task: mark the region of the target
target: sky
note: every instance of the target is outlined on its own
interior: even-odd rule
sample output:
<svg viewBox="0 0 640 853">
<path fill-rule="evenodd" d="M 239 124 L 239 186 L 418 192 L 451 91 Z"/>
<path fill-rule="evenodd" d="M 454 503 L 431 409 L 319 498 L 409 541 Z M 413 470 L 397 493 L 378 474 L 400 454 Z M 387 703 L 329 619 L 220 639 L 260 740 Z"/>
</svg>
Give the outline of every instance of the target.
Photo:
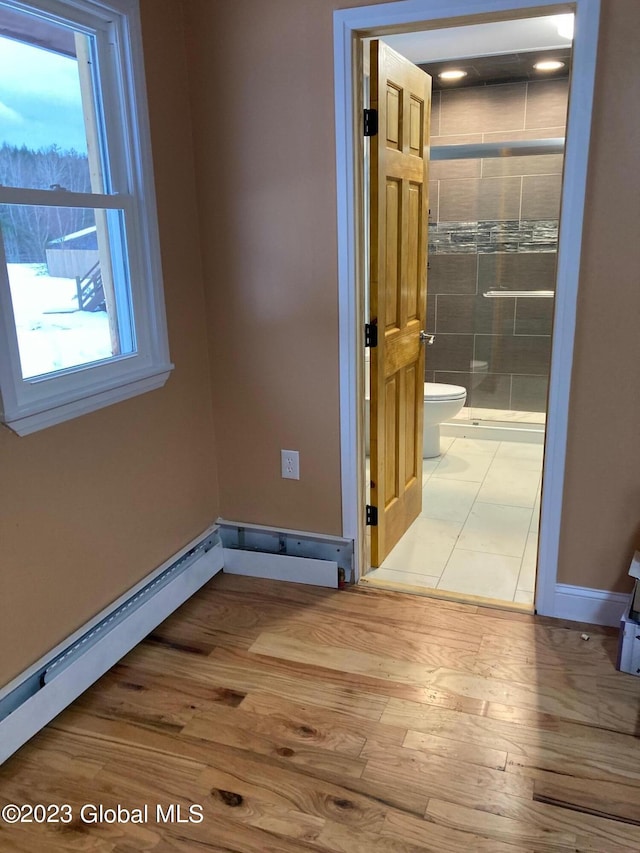
<svg viewBox="0 0 640 853">
<path fill-rule="evenodd" d="M 82 114 L 80 90 L 76 59 L 4 37 L 0 37 L 0 145 L 5 142 L 17 146 L 25 145 L 35 150 L 55 144 L 64 150 L 74 149 L 80 153 L 86 153 L 86 139 Z"/>
</svg>

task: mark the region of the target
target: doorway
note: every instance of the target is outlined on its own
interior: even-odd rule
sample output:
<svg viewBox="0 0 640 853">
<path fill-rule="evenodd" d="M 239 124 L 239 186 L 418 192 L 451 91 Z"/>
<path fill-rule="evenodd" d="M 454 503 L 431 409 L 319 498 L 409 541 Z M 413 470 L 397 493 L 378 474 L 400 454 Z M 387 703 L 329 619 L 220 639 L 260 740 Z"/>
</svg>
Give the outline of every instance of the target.
<svg viewBox="0 0 640 853">
<path fill-rule="evenodd" d="M 584 109 L 585 99 L 590 105 L 593 82 L 593 69 L 597 31 L 597 3 L 582 0 L 572 6 L 582 23 L 581 38 L 576 40 L 575 73 L 571 88 L 570 124 L 563 189 L 565 199 L 571 202 L 572 215 L 561 217 L 555 337 L 550 378 L 546 462 L 539 563 L 540 573 L 536 603 L 539 612 L 552 613 L 553 607 L 566 432 L 566 421 L 580 249 L 580 237 L 586 167 L 586 142 L 589 126 Z M 342 233 L 340 249 L 342 310 L 342 380 L 343 448 L 363 448 L 363 419 L 354 401 L 364 393 L 364 366 L 362 335 L 356 309 L 362 302 L 363 253 L 357 237 L 362 211 L 358 209 L 358 188 L 363 185 L 363 175 L 357 157 L 350 156 L 343 143 L 350 138 L 356 144 L 353 106 L 358 100 L 357 74 L 353 75 L 345 58 L 356 59 L 351 53 L 351 36 L 384 35 L 384 29 L 402 24 L 408 29 L 466 26 L 478 20 L 476 16 L 455 18 L 458 3 L 447 3 L 447 19 L 441 18 L 441 4 L 413 1 L 336 13 L 337 35 L 337 68 L 339 212 L 341 221 L 348 226 Z M 364 504 L 365 477 L 363 452 L 346 461 L 343 450 L 343 485 L 345 532 L 356 539 L 360 575 L 366 566 L 364 525 L 357 510 Z M 513 18 L 528 16 L 528 4 L 485 1 L 478 4 L 478 12 L 484 12 L 483 23 L 491 13 L 506 12 Z M 568 7 L 550 3 L 537 3 L 536 14 L 566 12 Z M 576 108 L 576 96 L 581 103 L 581 109 Z"/>
<path fill-rule="evenodd" d="M 428 235 L 429 263 L 425 327 L 427 332 L 423 445 L 422 506 L 393 548 L 387 548 L 379 561 L 373 549 L 365 581 L 389 585 L 406 584 L 434 594 L 479 598 L 532 607 L 534 594 L 546 406 L 556 274 L 558 226 L 571 52 L 570 17 L 547 16 L 520 21 L 483 24 L 446 34 L 452 46 L 445 46 L 440 33 L 416 34 L 391 36 L 384 42 L 401 55 L 405 52 L 432 78 Z M 458 58 L 459 44 L 469 42 L 474 56 Z M 379 506 L 380 496 L 373 494 L 371 503 Z M 373 268 L 367 278 L 376 286 Z M 423 62 L 435 52 L 439 60 Z M 371 544 L 379 543 L 374 529 Z M 538 49 L 524 51 L 532 43 Z"/>
</svg>

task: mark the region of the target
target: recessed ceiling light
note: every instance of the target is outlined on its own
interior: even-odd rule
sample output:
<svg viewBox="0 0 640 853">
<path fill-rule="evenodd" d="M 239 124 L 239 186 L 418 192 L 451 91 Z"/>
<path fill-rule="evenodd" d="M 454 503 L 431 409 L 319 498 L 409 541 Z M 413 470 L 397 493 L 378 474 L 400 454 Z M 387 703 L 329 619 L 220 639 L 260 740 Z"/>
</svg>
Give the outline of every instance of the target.
<svg viewBox="0 0 640 853">
<path fill-rule="evenodd" d="M 439 79 L 444 80 L 458 80 L 463 78 L 467 76 L 467 72 L 459 69 L 451 69 L 443 71 L 438 74 Z"/>
<path fill-rule="evenodd" d="M 558 60 L 547 60 L 535 63 L 533 67 L 538 71 L 546 72 L 549 71 L 554 71 L 564 67 L 565 63 Z"/>
</svg>

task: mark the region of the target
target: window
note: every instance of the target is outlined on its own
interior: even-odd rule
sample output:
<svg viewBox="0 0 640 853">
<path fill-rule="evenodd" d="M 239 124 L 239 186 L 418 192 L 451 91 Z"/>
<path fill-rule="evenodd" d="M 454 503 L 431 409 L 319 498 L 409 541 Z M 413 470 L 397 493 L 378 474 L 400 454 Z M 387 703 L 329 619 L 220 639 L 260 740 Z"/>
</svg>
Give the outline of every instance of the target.
<svg viewBox="0 0 640 853">
<path fill-rule="evenodd" d="M 171 369 L 167 344 L 141 54 L 137 0 L 108 0 L 107 4 L 90 0 L 0 0 L 0 418 L 20 436 L 165 384 Z"/>
</svg>

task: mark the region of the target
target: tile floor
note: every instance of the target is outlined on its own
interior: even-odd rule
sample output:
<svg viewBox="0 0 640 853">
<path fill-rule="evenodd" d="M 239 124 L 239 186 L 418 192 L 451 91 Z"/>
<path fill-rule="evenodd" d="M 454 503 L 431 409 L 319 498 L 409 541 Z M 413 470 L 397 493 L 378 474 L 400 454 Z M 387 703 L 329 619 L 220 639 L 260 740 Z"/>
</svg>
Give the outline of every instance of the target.
<svg viewBox="0 0 640 853">
<path fill-rule="evenodd" d="M 537 547 L 543 446 L 539 444 L 441 437 L 442 456 L 423 462 L 423 493 L 422 512 L 380 567 L 367 574 L 368 578 L 527 604 L 533 603 Z"/>
</svg>

